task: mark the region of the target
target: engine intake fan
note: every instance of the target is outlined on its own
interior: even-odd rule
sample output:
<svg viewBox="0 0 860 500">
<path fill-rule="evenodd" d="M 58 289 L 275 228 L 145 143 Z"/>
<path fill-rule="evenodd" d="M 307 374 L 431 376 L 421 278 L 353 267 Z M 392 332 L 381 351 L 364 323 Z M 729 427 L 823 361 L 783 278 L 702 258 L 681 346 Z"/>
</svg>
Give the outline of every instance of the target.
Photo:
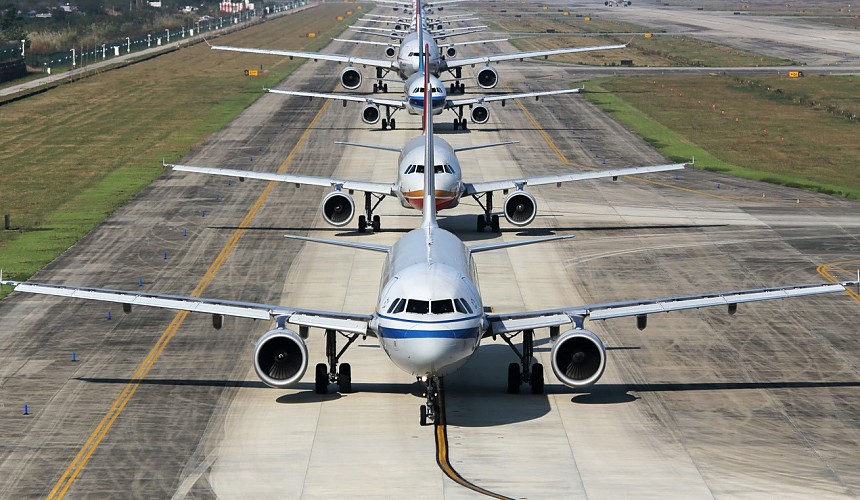
<svg viewBox="0 0 860 500">
<path fill-rule="evenodd" d="M 596 334 L 590 331 L 582 329 L 572 329 L 563 333 L 554 344 L 551 352 L 552 368 L 556 376 L 561 382 L 570 387 L 577 388 L 587 387 L 594 384 L 602 375 L 605 369 L 606 357 L 605 346 Z"/>
<path fill-rule="evenodd" d="M 349 223 L 352 219 L 355 212 L 355 207 L 353 199 L 350 195 L 340 191 L 333 191 L 323 199 L 321 208 L 323 216 L 326 222 L 334 226 L 343 226 Z"/>
<path fill-rule="evenodd" d="M 518 190 L 511 193 L 506 197 L 503 204 L 505 217 L 508 222 L 516 226 L 525 226 L 531 223 L 535 219 L 537 207 L 535 198 L 529 193 L 525 191 Z"/>
<path fill-rule="evenodd" d="M 308 353 L 306 345 L 296 332 L 284 329 L 275 329 L 266 333 L 257 341 L 254 353 L 254 367 L 259 378 L 267 385 L 278 388 L 285 388 L 300 380 L 306 371 L 308 363 Z"/>
</svg>

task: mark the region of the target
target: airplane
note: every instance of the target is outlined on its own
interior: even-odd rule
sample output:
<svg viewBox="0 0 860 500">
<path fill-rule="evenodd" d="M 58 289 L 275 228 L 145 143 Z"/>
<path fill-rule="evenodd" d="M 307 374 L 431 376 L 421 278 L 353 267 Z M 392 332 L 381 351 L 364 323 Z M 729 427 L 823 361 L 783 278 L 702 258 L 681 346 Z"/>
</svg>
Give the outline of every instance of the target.
<svg viewBox="0 0 860 500">
<path fill-rule="evenodd" d="M 346 90 L 355 90 L 362 84 L 363 76 L 357 66 L 374 67 L 376 72 L 373 92 L 388 92 L 386 77 L 393 70 L 403 81 L 416 74 L 421 63 L 421 47 L 429 43 L 430 62 L 427 66 L 433 75 L 437 77 L 444 72 L 450 73 L 455 81 L 449 85 L 450 94 L 465 92 L 465 86 L 462 82 L 462 68 L 467 67 L 484 66 L 476 72 L 476 82 L 483 89 L 494 89 L 499 83 L 499 74 L 490 63 L 511 60 L 519 60 L 573 53 L 624 48 L 628 44 L 623 44 L 494 54 L 451 61 L 457 54 L 457 48 L 464 45 L 494 42 L 501 40 L 489 40 L 443 44 L 441 49 L 427 29 L 416 29 L 424 25 L 419 13 L 415 23 L 416 30 L 403 36 L 398 47 L 386 43 L 385 55 L 390 59 L 377 59 L 341 54 L 320 53 L 286 50 L 250 48 L 214 45 L 210 49 L 246 53 L 276 55 L 292 58 L 296 57 L 306 59 L 330 61 L 347 64 L 340 74 L 340 83 Z M 370 30 L 367 34 L 380 34 Z M 448 59 L 443 57 L 442 47 Z"/>
<path fill-rule="evenodd" d="M 624 7 L 632 5 L 632 1 L 626 0 L 606 0 L 604 3 L 605 6 L 624 6 Z"/>
<path fill-rule="evenodd" d="M 402 148 L 349 142 L 335 142 L 339 144 L 399 153 L 396 182 L 384 183 L 291 174 L 282 174 L 203 166 L 195 166 L 163 163 L 177 171 L 234 177 L 240 180 L 253 179 L 282 182 L 290 184 L 329 187 L 333 189 L 323 199 L 320 207 L 323 218 L 328 224 L 339 227 L 349 224 L 355 215 L 355 203 L 351 194 L 354 190 L 364 192 L 365 213 L 358 217 L 358 233 L 365 233 L 369 227 L 375 232 L 381 232 L 381 217 L 372 213 L 385 197 L 396 197 L 404 208 L 423 210 L 424 145 L 424 136 L 416 136 Z M 477 217 L 476 230 L 481 233 L 489 226 L 493 232 L 499 232 L 500 215 L 493 213 L 493 195 L 495 191 L 505 191 L 506 196 L 502 204 L 504 218 L 514 226 L 522 227 L 531 223 L 536 217 L 537 203 L 533 195 L 525 190 L 526 186 L 536 186 L 603 178 L 616 179 L 621 176 L 685 169 L 686 164 L 674 164 L 594 171 L 572 172 L 540 176 L 477 182 L 464 182 L 457 152 L 514 144 L 516 140 L 468 146 L 454 147 L 438 136 L 434 140 L 436 211 L 455 208 L 463 197 L 471 196 L 485 212 Z"/>
<path fill-rule="evenodd" d="M 398 111 L 405 109 L 412 115 L 421 115 L 425 106 L 424 87 L 419 82 L 426 80 L 430 86 L 432 95 L 431 106 L 434 114 L 440 114 L 445 110 L 453 110 L 457 117 L 453 121 L 453 126 L 456 131 L 459 127 L 466 131 L 467 121 L 463 116 L 465 107 L 469 106 L 471 122 L 482 124 L 489 120 L 490 112 L 485 103 L 501 101 L 502 105 L 508 100 L 530 97 L 538 99 L 542 96 L 568 94 L 582 92 L 581 88 L 547 91 L 480 96 L 453 100 L 448 99 L 446 90 L 440 79 L 425 71 L 423 63 L 419 65 L 418 71 L 406 80 L 404 88 L 405 98 L 398 100 L 352 95 L 273 89 L 266 89 L 267 92 L 286 95 L 328 99 L 342 101 L 344 106 L 349 102 L 364 103 L 361 113 L 362 122 L 373 125 L 381 120 L 380 107 L 385 107 L 385 117 L 380 122 L 383 130 L 396 128 L 396 120 L 391 116 Z M 431 60 L 428 53 L 427 60 Z"/>
<path fill-rule="evenodd" d="M 289 235 L 293 239 L 382 253 L 385 259 L 375 312 L 367 314 L 309 310 L 286 306 L 140 292 L 3 280 L 0 275 L 0 284 L 12 286 L 14 291 L 120 303 L 127 314 L 137 305 L 211 314 L 215 329 L 223 326 L 223 316 L 274 320 L 274 327 L 255 343 L 253 361 L 256 374 L 267 385 L 285 389 L 302 379 L 309 365 L 306 340 L 312 328 L 325 330 L 327 362 L 315 365 L 314 391 L 323 394 L 335 382 L 341 392 L 352 392 L 352 367 L 339 359 L 359 337 L 375 336 L 389 359 L 402 370 L 416 377 L 425 387 L 426 402 L 418 408 L 420 425 L 439 420 L 438 395 L 441 379 L 464 365 L 480 346 L 482 339 L 501 337 L 512 349 L 521 362 L 508 364 L 508 392 L 517 393 L 526 382 L 536 395 L 544 392 L 544 369 L 534 358 L 534 329 L 549 328 L 552 371 L 564 385 L 579 389 L 593 385 L 601 378 L 606 366 L 606 347 L 598 335 L 584 327 L 584 321 L 636 316 L 638 328 L 645 329 L 648 314 L 726 305 L 730 314 L 735 314 L 739 303 L 840 292 L 848 286 L 860 285 L 860 271 L 856 281 L 810 284 L 587 305 L 511 313 L 492 313 L 484 308 L 473 257 L 476 253 L 571 238 L 571 234 L 467 246 L 455 235 L 439 227 L 436 219 L 435 180 L 433 169 L 425 168 L 423 192 L 424 209 L 421 226 L 404 235 L 392 246 Z M 435 165 L 432 111 L 425 109 L 425 166 Z M 340 351 L 336 350 L 338 333 L 349 339 Z M 522 350 L 517 349 L 511 339 L 522 333 Z M 425 99 L 431 99 L 427 89 Z"/>
</svg>

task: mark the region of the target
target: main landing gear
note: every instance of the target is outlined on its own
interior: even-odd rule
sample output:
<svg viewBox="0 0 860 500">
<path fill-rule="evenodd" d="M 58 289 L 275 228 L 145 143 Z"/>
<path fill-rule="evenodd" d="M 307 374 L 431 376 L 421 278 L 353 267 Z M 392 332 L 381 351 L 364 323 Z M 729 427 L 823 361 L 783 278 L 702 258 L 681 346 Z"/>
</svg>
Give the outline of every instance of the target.
<svg viewBox="0 0 860 500">
<path fill-rule="evenodd" d="M 523 350 L 521 353 L 510 339 L 517 334 L 511 335 L 501 334 L 502 339 L 506 342 L 520 359 L 520 363 L 511 363 L 508 367 L 508 375 L 507 392 L 513 394 L 519 393 L 522 383 L 529 383 L 533 394 L 544 394 L 544 386 L 543 365 L 539 363 L 532 364 L 534 360 L 533 347 L 534 331 L 530 329 L 522 331 L 523 337 Z"/>
<path fill-rule="evenodd" d="M 449 95 L 461 95 L 465 93 L 465 85 L 460 81 L 449 84 Z"/>
<path fill-rule="evenodd" d="M 384 77 L 387 72 L 382 68 L 376 67 L 376 73 L 377 83 L 373 83 L 373 93 L 381 92 L 386 93 L 388 92 L 388 87 L 387 83 L 384 83 L 383 80 Z"/>
<path fill-rule="evenodd" d="M 458 117 L 453 120 L 453 129 L 456 130 L 459 128 L 462 128 L 462 130 L 467 130 L 467 120 L 463 116 L 463 106 L 453 108 Z"/>
<path fill-rule="evenodd" d="M 419 408 L 420 422 L 420 426 L 425 426 L 432 422 L 438 422 L 440 417 L 440 408 L 438 402 L 438 398 L 442 383 L 442 379 L 438 377 L 427 376 L 419 379 L 419 381 L 424 383 L 425 387 L 425 391 L 426 403 Z"/>
<path fill-rule="evenodd" d="M 385 197 L 384 195 L 373 193 L 365 192 L 365 215 L 360 215 L 358 219 L 358 233 L 366 233 L 368 227 L 371 227 L 375 233 L 381 232 L 381 220 L 379 215 L 373 215 L 373 212 Z M 373 201 L 373 197 L 376 197 L 376 201 L 374 205 Z"/>
<path fill-rule="evenodd" d="M 500 215 L 491 213 L 493 208 L 493 192 L 488 192 L 483 195 L 485 199 L 485 203 L 481 202 L 480 195 L 473 195 L 473 197 L 482 209 L 484 209 L 484 214 L 477 216 L 476 232 L 484 232 L 486 227 L 490 227 L 491 231 L 496 233 L 500 233 L 499 216 Z"/>
<path fill-rule="evenodd" d="M 382 130 L 385 130 L 389 128 L 393 131 L 396 127 L 396 123 L 395 119 L 391 118 L 386 118 L 388 119 L 383 119 L 381 120 L 381 124 Z"/>
<path fill-rule="evenodd" d="M 349 339 L 340 351 L 337 350 L 337 339 L 338 331 L 328 329 L 325 331 L 326 343 L 326 354 L 328 366 L 324 363 L 318 363 L 315 368 L 315 392 L 318 394 L 326 394 L 328 391 L 328 385 L 336 382 L 340 393 L 348 393 L 352 392 L 351 378 L 351 367 L 349 363 L 341 363 L 338 370 L 338 362 L 340 358 L 350 346 L 354 342 L 358 339 L 359 335 L 355 334 L 348 335 L 340 333 Z"/>
</svg>

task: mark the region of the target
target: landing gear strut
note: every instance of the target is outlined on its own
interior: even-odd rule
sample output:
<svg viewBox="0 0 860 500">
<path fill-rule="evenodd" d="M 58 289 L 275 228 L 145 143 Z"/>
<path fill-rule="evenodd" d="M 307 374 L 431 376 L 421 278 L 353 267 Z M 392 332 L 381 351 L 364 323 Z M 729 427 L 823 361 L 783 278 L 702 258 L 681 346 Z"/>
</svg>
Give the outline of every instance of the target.
<svg viewBox="0 0 860 500">
<path fill-rule="evenodd" d="M 426 403 L 419 408 L 420 412 L 420 426 L 426 426 L 430 422 L 438 422 L 440 415 L 440 408 L 438 402 L 438 397 L 442 384 L 442 379 L 437 377 L 427 376 L 418 380 L 423 382 L 425 386 Z"/>
<path fill-rule="evenodd" d="M 338 363 L 340 358 L 350 346 L 354 342 L 358 339 L 359 335 L 355 334 L 348 335 L 340 333 L 349 339 L 339 352 L 337 349 L 337 337 L 338 331 L 328 329 L 325 331 L 326 343 L 326 354 L 328 366 L 324 363 L 317 364 L 315 368 L 315 392 L 318 394 L 326 394 L 328 391 L 328 385 L 336 382 L 340 393 L 348 393 L 352 392 L 351 380 L 351 367 L 349 363 L 341 363 L 338 371 Z"/>
<path fill-rule="evenodd" d="M 500 233 L 499 218 L 499 214 L 492 214 L 493 204 L 493 192 L 488 192 L 483 195 L 485 199 L 485 203 L 481 203 L 480 195 L 473 195 L 473 197 L 476 201 L 484 210 L 484 214 L 477 216 L 476 226 L 477 232 L 484 232 L 486 227 L 490 227 L 491 231 L 496 233 Z"/>
<path fill-rule="evenodd" d="M 384 83 L 383 80 L 384 77 L 387 72 L 382 68 L 376 67 L 376 75 L 377 83 L 373 83 L 373 92 L 375 93 L 379 92 L 388 93 L 388 87 L 387 83 Z"/>
<path fill-rule="evenodd" d="M 514 394 L 520 392 L 520 388 L 523 383 L 530 383 L 532 394 L 544 394 L 544 388 L 543 365 L 539 363 L 532 364 L 534 360 L 533 349 L 534 331 L 530 329 L 522 331 L 523 337 L 523 349 L 521 353 L 511 341 L 512 335 L 500 335 L 503 339 L 520 359 L 520 363 L 511 363 L 508 367 L 508 377 L 507 392 Z"/>
<path fill-rule="evenodd" d="M 368 227 L 372 227 L 374 232 L 381 232 L 381 220 L 379 215 L 374 215 L 373 212 L 386 196 L 374 193 L 365 192 L 365 215 L 360 215 L 358 221 L 358 233 L 365 233 Z M 376 197 L 376 201 L 374 205 L 373 201 L 373 197 Z"/>
<path fill-rule="evenodd" d="M 461 106 L 454 109 L 457 116 L 453 121 L 453 129 L 456 130 L 461 127 L 463 131 L 467 129 L 467 120 L 463 116 L 463 107 Z"/>
</svg>

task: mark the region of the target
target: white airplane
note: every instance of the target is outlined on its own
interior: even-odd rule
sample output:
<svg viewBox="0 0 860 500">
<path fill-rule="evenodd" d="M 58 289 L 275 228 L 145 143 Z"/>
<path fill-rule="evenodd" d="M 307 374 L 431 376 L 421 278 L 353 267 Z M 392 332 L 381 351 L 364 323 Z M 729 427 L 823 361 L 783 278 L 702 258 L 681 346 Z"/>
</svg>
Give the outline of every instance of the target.
<svg viewBox="0 0 860 500">
<path fill-rule="evenodd" d="M 494 62 L 541 57 L 573 53 L 624 48 L 625 44 L 506 53 L 495 54 L 452 61 L 443 57 L 442 48 L 448 59 L 456 56 L 458 47 L 465 45 L 494 42 L 502 40 L 488 40 L 443 44 L 441 48 L 435 41 L 433 36 L 428 30 L 416 30 L 403 36 L 398 47 L 393 44 L 386 44 L 385 54 L 390 59 L 377 59 L 341 54 L 320 53 L 286 50 L 248 48 L 216 45 L 210 47 L 214 50 L 273 55 L 338 62 L 347 64 L 340 74 L 340 84 L 348 90 L 355 90 L 361 85 L 363 77 L 357 66 L 372 67 L 376 69 L 374 92 L 387 90 L 386 76 L 393 70 L 403 81 L 417 73 L 422 62 L 421 47 L 429 44 L 430 62 L 427 66 L 432 74 L 437 77 L 444 72 L 449 72 L 456 81 L 449 86 L 451 93 L 463 93 L 466 85 L 462 83 L 462 68 L 467 67 L 484 66 L 476 73 L 476 82 L 481 88 L 488 89 L 496 87 L 499 82 L 498 72 L 490 65 Z M 414 26 L 424 26 L 419 14 Z M 342 41 L 356 42 L 355 41 L 338 39 Z"/>
<path fill-rule="evenodd" d="M 345 107 L 347 102 L 356 102 L 364 104 L 361 113 L 363 123 L 374 124 L 380 121 L 381 115 L 380 107 L 385 108 L 385 117 L 381 121 L 382 129 L 396 129 L 396 121 L 392 117 L 397 111 L 405 109 L 409 114 L 422 115 L 425 105 L 423 80 L 427 74 L 432 95 L 431 104 L 433 114 L 440 114 L 445 110 L 452 110 L 457 116 L 453 121 L 454 130 L 467 128 L 467 121 L 464 117 L 464 108 L 468 107 L 470 119 L 475 123 L 484 124 L 489 120 L 490 111 L 486 103 L 501 101 L 502 105 L 508 100 L 533 97 L 537 100 L 542 96 L 568 94 L 582 92 L 581 88 L 547 91 L 489 95 L 456 99 L 448 99 L 446 88 L 440 79 L 424 71 L 422 64 L 418 72 L 409 77 L 404 84 L 405 98 L 400 100 L 354 95 L 273 89 L 266 89 L 269 93 L 336 100 L 342 101 Z"/>
<path fill-rule="evenodd" d="M 460 368 L 478 348 L 482 338 L 500 336 L 507 340 L 523 332 L 523 352 L 514 349 L 521 361 L 508 366 L 508 391 L 518 392 L 523 382 L 529 382 L 534 393 L 543 393 L 543 367 L 533 359 L 533 337 L 535 328 L 549 328 L 554 343 L 551 352 L 553 373 L 566 385 L 578 388 L 595 384 L 605 370 L 606 347 L 596 334 L 583 328 L 584 320 L 636 316 L 639 326 L 645 328 L 647 314 L 727 304 L 730 313 L 735 313 L 738 303 L 844 291 L 844 286 L 860 284 L 860 280 L 697 295 L 580 306 L 529 312 L 498 314 L 484 312 L 471 255 L 480 252 L 566 238 L 561 236 L 480 245 L 466 246 L 454 235 L 439 228 L 436 221 L 435 176 L 425 167 L 424 182 L 424 215 L 421 227 L 406 234 L 393 247 L 295 236 L 293 238 L 384 253 L 387 260 L 375 312 L 368 314 L 315 311 L 282 306 L 82 287 L 2 281 L 21 292 L 65 296 L 120 303 L 128 313 L 135 304 L 213 314 L 215 327 L 220 327 L 223 315 L 259 319 L 274 319 L 276 327 L 259 338 L 254 351 L 254 366 L 259 377 L 268 385 L 285 388 L 301 379 L 309 365 L 305 338 L 312 327 L 326 330 L 328 364 L 318 363 L 315 370 L 315 391 L 324 394 L 335 381 L 342 392 L 351 392 L 351 365 L 338 362 L 342 352 L 335 350 L 338 331 L 350 338 L 347 347 L 360 336 L 376 336 L 386 354 L 401 369 L 419 378 L 427 386 L 426 403 L 419 408 L 421 425 L 437 416 L 438 379 Z M 425 165 L 436 165 L 432 112 L 425 111 Z M 298 326 L 299 332 L 287 329 L 288 325 Z M 560 326 L 572 327 L 560 335 Z"/>
<path fill-rule="evenodd" d="M 241 181 L 255 179 L 282 182 L 291 184 L 329 187 L 333 189 L 323 199 L 320 207 L 324 221 L 337 227 L 348 225 L 355 215 L 355 203 L 351 194 L 354 190 L 364 192 L 365 213 L 358 217 L 358 232 L 363 233 L 370 227 L 376 232 L 381 231 L 381 217 L 372 213 L 385 197 L 396 197 L 404 208 L 423 210 L 423 197 L 425 142 L 423 135 L 411 139 L 403 148 L 378 145 L 343 142 L 339 144 L 399 153 L 396 182 L 384 183 L 301 175 L 271 173 L 203 166 L 163 164 L 178 171 L 235 177 Z M 477 230 L 482 233 L 487 226 L 499 233 L 499 215 L 493 213 L 493 192 L 504 191 L 506 196 L 502 204 L 503 216 L 512 225 L 520 227 L 530 224 L 536 217 L 537 203 L 533 195 L 526 190 L 527 186 L 547 185 L 601 178 L 607 178 L 684 169 L 686 164 L 674 164 L 594 171 L 577 172 L 479 182 L 464 182 L 460 163 L 457 157 L 458 152 L 512 144 L 516 141 L 509 141 L 469 146 L 453 147 L 441 137 L 435 137 L 434 142 L 436 211 L 457 207 L 463 197 L 471 196 L 485 212 L 477 217 Z"/>
<path fill-rule="evenodd" d="M 571 236 L 558 236 L 467 246 L 453 234 L 438 227 L 436 219 L 435 177 L 431 168 L 424 168 L 424 210 L 422 225 L 404 235 L 392 246 L 295 236 L 291 238 L 384 253 L 385 263 L 375 311 L 368 314 L 308 310 L 287 306 L 84 287 L 0 280 L 0 284 L 13 286 L 16 291 L 119 303 L 127 313 L 136 305 L 213 314 L 213 326 L 220 329 L 224 316 L 274 320 L 274 327 L 256 342 L 253 363 L 257 374 L 265 384 L 282 389 L 300 381 L 310 364 L 305 340 L 311 327 L 325 330 L 327 363 L 317 363 L 314 375 L 316 393 L 325 393 L 332 382 L 343 392 L 352 392 L 352 366 L 338 360 L 358 337 L 375 336 L 391 362 L 426 385 L 426 403 L 420 407 L 420 423 L 424 425 L 437 418 L 439 380 L 465 365 L 486 337 L 503 337 L 521 360 L 508 366 L 508 391 L 518 393 L 524 381 L 530 384 L 533 393 L 544 393 L 543 365 L 533 362 L 534 329 L 548 328 L 553 343 L 550 355 L 553 372 L 564 385 L 577 388 L 593 385 L 604 374 L 607 350 L 598 335 L 584 328 L 584 321 L 635 316 L 641 329 L 645 327 L 647 314 L 713 306 L 727 306 L 730 314 L 736 313 L 738 303 L 845 291 L 845 286 L 860 285 L 860 280 L 835 283 L 813 284 L 630 301 L 513 313 L 489 313 L 484 309 L 473 258 L 475 253 L 561 239 Z M 425 110 L 425 166 L 436 165 L 431 108 Z M 350 339 L 339 353 L 336 340 L 339 332 Z M 511 339 L 522 332 L 522 351 L 516 349 Z M 570 328 L 560 334 L 561 327 Z"/>
</svg>

